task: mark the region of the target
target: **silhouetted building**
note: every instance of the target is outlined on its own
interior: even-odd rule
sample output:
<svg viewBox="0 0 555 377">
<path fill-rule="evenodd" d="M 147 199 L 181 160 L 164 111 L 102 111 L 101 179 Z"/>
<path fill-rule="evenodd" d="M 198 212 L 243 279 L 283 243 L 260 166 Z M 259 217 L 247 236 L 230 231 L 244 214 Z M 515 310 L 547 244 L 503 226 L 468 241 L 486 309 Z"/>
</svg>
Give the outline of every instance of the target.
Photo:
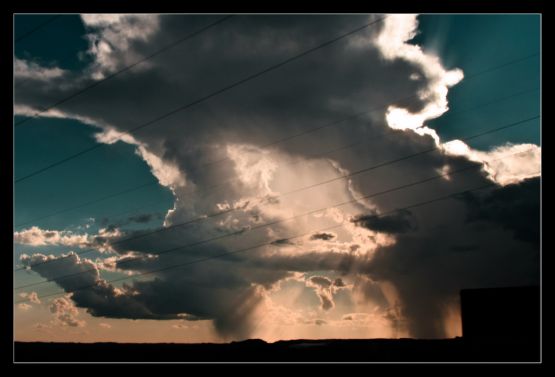
<svg viewBox="0 0 555 377">
<path fill-rule="evenodd" d="M 539 345 L 540 325 L 540 287 L 508 287 L 506 288 L 469 289 L 460 291 L 461 305 L 461 314 L 463 338 L 472 341 L 504 341 Z"/>
</svg>

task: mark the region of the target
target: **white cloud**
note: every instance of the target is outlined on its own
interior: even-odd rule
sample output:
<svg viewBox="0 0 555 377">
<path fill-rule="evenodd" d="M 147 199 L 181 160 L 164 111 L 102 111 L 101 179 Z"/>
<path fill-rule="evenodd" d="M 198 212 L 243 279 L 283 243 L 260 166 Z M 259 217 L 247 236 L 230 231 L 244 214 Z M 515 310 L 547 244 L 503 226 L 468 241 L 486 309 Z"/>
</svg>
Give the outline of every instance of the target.
<svg viewBox="0 0 555 377">
<path fill-rule="evenodd" d="M 376 43 L 379 47 L 384 57 L 391 60 L 404 55 L 409 55 L 412 51 L 406 42 L 410 40 L 416 36 L 418 24 L 416 14 L 388 14 L 383 22 L 383 28 L 376 39 Z"/>
<path fill-rule="evenodd" d="M 85 25 L 94 27 L 101 26 L 105 27 L 110 25 L 119 23 L 126 16 L 123 14 L 81 14 L 81 18 Z"/>
<path fill-rule="evenodd" d="M 270 183 L 277 168 L 276 162 L 272 159 L 270 153 L 258 147 L 246 145 L 227 145 L 227 152 L 230 159 L 235 163 L 235 167 L 238 177 L 244 184 L 252 186 L 260 190 L 262 194 L 271 194 L 273 193 L 270 187 Z"/>
<path fill-rule="evenodd" d="M 73 246 L 83 248 L 90 246 L 90 236 L 87 234 L 75 234 L 70 231 L 44 230 L 34 225 L 33 227 L 19 231 L 14 233 L 14 242 L 19 244 L 33 246 L 46 246 L 50 245 L 67 246 Z"/>
<path fill-rule="evenodd" d="M 169 187 L 173 189 L 186 186 L 186 179 L 183 173 L 173 164 L 164 160 L 154 153 L 150 152 L 145 145 L 136 140 L 132 134 L 118 131 L 113 128 L 108 128 L 94 135 L 96 140 L 98 143 L 113 144 L 120 141 L 137 146 L 136 153 L 138 155 L 148 164 L 151 169 L 152 174 L 156 177 L 162 186 Z"/>
<path fill-rule="evenodd" d="M 351 288 L 351 286 L 345 284 L 341 278 L 336 279 L 333 281 L 327 277 L 321 276 L 311 276 L 305 280 L 306 286 L 314 289 L 320 301 L 320 308 L 325 311 L 331 310 L 335 307 L 335 303 L 333 299 L 333 295 L 340 289 Z"/>
<path fill-rule="evenodd" d="M 15 58 L 14 61 L 14 79 L 30 79 L 46 81 L 54 78 L 58 78 L 66 74 L 66 71 L 58 67 L 45 67 L 33 62 Z"/>
<path fill-rule="evenodd" d="M 425 53 L 420 46 L 408 43 L 416 35 L 418 26 L 417 15 L 403 14 L 391 14 L 384 20 L 384 28 L 376 39 L 376 43 L 385 59 L 391 60 L 400 58 L 419 65 L 429 82 L 427 89 L 419 93 L 419 97 L 428 101 L 427 105 L 417 113 L 411 113 L 400 107 L 390 106 L 387 111 L 387 122 L 391 128 L 404 130 L 409 129 L 420 135 L 431 135 L 439 144 L 439 137 L 434 130 L 424 125 L 425 121 L 439 117 L 448 110 L 448 103 L 447 98 L 448 88 L 460 82 L 464 76 L 460 69 L 455 69 L 448 71 L 444 69 L 438 57 Z"/>
<path fill-rule="evenodd" d="M 111 128 L 111 126 L 101 120 L 94 120 L 89 117 L 69 112 L 59 110 L 58 108 L 53 108 L 46 110 L 39 108 L 35 108 L 30 106 L 19 104 L 14 104 L 14 114 L 16 115 L 32 117 L 38 116 L 48 118 L 70 119 L 74 119 L 84 124 L 89 125 L 94 127 Z"/>
<path fill-rule="evenodd" d="M 24 303 L 20 303 L 19 305 L 18 303 L 18 307 L 20 310 L 27 311 L 32 308 L 32 306 L 28 304 Z"/>
<path fill-rule="evenodd" d="M 138 146 L 137 152 L 145 161 L 150 166 L 152 174 L 156 177 L 162 186 L 173 188 L 184 187 L 186 184 L 186 179 L 183 173 L 175 165 L 164 160 L 153 153 L 148 151 L 146 147 L 142 146 Z"/>
<path fill-rule="evenodd" d="M 19 295 L 20 297 L 25 298 L 31 303 L 38 304 L 42 303 L 41 302 L 36 292 L 28 292 L 30 293 L 25 292 L 21 292 Z"/>
<path fill-rule="evenodd" d="M 63 297 L 52 300 L 50 307 L 50 312 L 55 316 L 54 323 L 59 324 L 63 326 L 78 327 L 84 327 L 86 324 L 86 322 L 77 318 L 80 315 L 78 310 L 70 299 L 66 297 Z"/>
<path fill-rule="evenodd" d="M 389 60 L 400 58 L 419 64 L 430 83 L 426 91 L 419 93 L 420 97 L 428 99 L 428 103 L 419 113 L 410 113 L 407 109 L 389 106 L 386 116 L 388 125 L 393 129 L 410 130 L 422 136 L 427 135 L 432 136 L 437 145 L 447 153 L 453 155 L 463 155 L 474 161 L 482 163 L 489 179 L 501 185 L 516 183 L 528 178 L 538 176 L 541 160 L 541 147 L 531 144 L 523 144 L 517 145 L 509 144 L 497 147 L 488 152 L 484 152 L 472 149 L 459 140 L 442 143 L 436 131 L 424 125 L 427 120 L 436 118 L 448 111 L 447 93 L 449 88 L 462 80 L 464 76 L 460 69 L 455 69 L 448 71 L 444 69 L 438 57 L 424 53 L 420 46 L 406 43 L 416 35 L 418 24 L 416 15 L 409 15 L 397 14 L 388 16 L 383 30 L 377 38 L 377 43 L 384 57 Z M 519 152 L 529 148 L 533 149 L 526 154 L 516 155 L 503 159 L 498 158 L 509 152 Z"/>
<path fill-rule="evenodd" d="M 82 249 L 87 248 L 94 248 L 100 252 L 109 252 L 113 250 L 110 244 L 110 240 L 118 239 L 123 235 L 120 229 L 112 229 L 100 228 L 97 234 L 92 234 L 84 233 L 78 234 L 68 230 L 47 230 L 33 225 L 33 227 L 14 232 L 14 243 L 36 247 L 45 246 L 58 246 L 77 247 Z"/>
<path fill-rule="evenodd" d="M 143 15 L 101 14 L 82 14 L 81 17 L 85 25 L 92 32 L 87 35 L 89 42 L 89 48 L 88 53 L 94 57 L 95 64 L 92 73 L 93 78 L 98 79 L 102 79 L 110 72 L 117 70 L 123 66 L 132 64 L 144 57 L 129 47 L 134 40 L 146 41 L 154 33 L 158 30 L 159 24 L 159 17 L 153 14 Z M 137 66 L 133 69 L 144 69 L 149 67 L 152 62 L 145 62 Z"/>
<path fill-rule="evenodd" d="M 449 142 L 442 144 L 442 148 L 447 154 L 466 157 L 473 161 L 479 162 L 483 164 L 483 169 L 487 174 L 489 179 L 502 186 L 517 183 L 529 178 L 535 177 L 540 175 L 541 165 L 541 147 L 534 144 L 508 144 L 500 146 L 486 152 L 479 151 L 471 148 L 461 140 L 454 140 Z"/>
<path fill-rule="evenodd" d="M 95 134 L 94 136 L 97 142 L 111 145 L 119 141 L 122 141 L 129 144 L 135 145 L 139 145 L 139 143 L 130 133 L 126 133 L 118 131 L 113 128 L 109 128 Z"/>
</svg>

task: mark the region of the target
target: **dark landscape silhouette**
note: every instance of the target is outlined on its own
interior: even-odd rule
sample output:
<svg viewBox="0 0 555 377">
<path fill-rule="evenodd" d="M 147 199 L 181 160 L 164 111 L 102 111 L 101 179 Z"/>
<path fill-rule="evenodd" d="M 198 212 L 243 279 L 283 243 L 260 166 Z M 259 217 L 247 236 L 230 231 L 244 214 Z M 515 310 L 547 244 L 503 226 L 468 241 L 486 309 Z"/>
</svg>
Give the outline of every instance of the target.
<svg viewBox="0 0 555 377">
<path fill-rule="evenodd" d="M 507 362 L 540 362 L 540 287 L 516 287 L 509 288 L 470 289 L 461 291 L 461 311 L 463 336 L 452 339 L 365 339 L 293 340 L 270 343 L 257 339 L 221 344 L 210 343 L 188 344 L 60 343 L 30 342 L 15 342 L 15 362 L 22 362 L 175 362 L 270 362 L 274 361 L 307 362 Z"/>
</svg>

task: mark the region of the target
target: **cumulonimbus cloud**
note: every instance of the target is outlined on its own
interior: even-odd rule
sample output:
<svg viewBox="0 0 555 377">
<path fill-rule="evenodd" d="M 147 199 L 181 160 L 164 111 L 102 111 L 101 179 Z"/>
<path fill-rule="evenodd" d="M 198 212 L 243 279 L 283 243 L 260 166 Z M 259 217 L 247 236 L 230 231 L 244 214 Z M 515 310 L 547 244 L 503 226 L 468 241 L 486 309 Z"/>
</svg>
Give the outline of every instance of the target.
<svg viewBox="0 0 555 377">
<path fill-rule="evenodd" d="M 299 272 L 330 272 L 373 282 L 352 286 L 390 315 L 379 317 L 392 326 L 404 317 L 411 336 L 443 337 L 443 305 L 464 286 L 526 283 L 537 279 L 537 244 L 526 238 L 526 230 L 514 226 L 493 206 L 477 212 L 477 205 L 511 190 L 527 193 L 522 199 L 526 218 L 537 216 L 537 173 L 541 148 L 534 146 L 528 156 L 495 164 L 502 154 L 522 147 L 502 147 L 486 153 L 445 144 L 425 122 L 448 111 L 447 92 L 465 76 L 461 70 L 446 70 L 437 57 L 410 43 L 418 24 L 416 15 L 393 15 L 349 39 L 328 46 L 289 64 L 131 135 L 126 133 L 139 123 L 155 117 L 379 17 L 362 15 L 318 17 L 296 16 L 239 16 L 153 59 L 139 69 L 101 84 L 88 93 L 88 101 L 70 100 L 56 108 L 56 115 L 84 119 L 100 128 L 96 141 L 108 144 L 121 140 L 134 145 L 162 186 L 170 187 L 176 200 L 165 216 L 164 227 L 230 208 L 232 212 L 132 241 L 124 239 L 150 230 L 121 232 L 105 241 L 118 256 L 111 262 L 116 270 L 137 273 L 152 271 L 151 278 L 115 287 L 101 277 L 96 263 L 71 253 L 64 258 L 38 254 L 22 256 L 22 262 L 45 278 L 52 279 L 67 292 L 72 292 L 71 301 L 95 316 L 118 318 L 180 319 L 185 315 L 212 320 L 222 337 L 237 339 L 256 335 L 255 321 L 263 316 L 262 304 L 277 283 Z M 72 93 L 76 85 L 91 84 L 108 73 L 152 52 L 152 46 L 162 46 L 215 20 L 210 16 L 145 15 L 140 17 L 84 16 L 95 64 L 80 73 L 51 71 L 52 81 L 37 78 L 42 67 L 20 61 L 15 83 L 16 109 L 37 110 Z M 17 243 L 78 246 L 84 241 L 72 233 L 32 229 L 16 233 Z M 494 182 L 497 186 L 495 193 L 476 193 L 472 200 L 453 198 L 428 207 L 381 216 L 409 205 Z M 322 310 L 334 311 L 333 289 L 343 289 L 344 282 L 321 276 L 307 280 L 307 289 L 316 291 Z M 478 169 L 409 189 L 362 199 L 369 194 L 382 192 L 443 172 L 470 166 Z M 435 147 L 432 152 L 343 180 L 336 177 Z M 382 285 L 393 285 L 397 301 L 383 298 Z M 312 133 L 305 130 L 349 118 L 344 122 Z M 230 232 L 241 233 L 212 243 L 204 240 Z M 157 256 L 161 251 L 196 243 L 202 244 Z M 242 253 L 234 252 L 257 243 L 268 245 Z M 273 141 L 304 132 L 303 136 L 279 143 Z M 467 253 L 451 251 L 466 250 L 470 237 L 476 245 Z M 223 255 L 197 264 L 192 261 L 214 255 Z M 80 272 L 74 278 L 58 279 L 69 272 Z M 332 234 L 321 229 L 337 225 Z M 478 218 L 489 227 L 475 226 Z M 32 262 L 51 261 L 34 267 Z M 142 24 L 147 32 L 137 33 Z"/>
</svg>

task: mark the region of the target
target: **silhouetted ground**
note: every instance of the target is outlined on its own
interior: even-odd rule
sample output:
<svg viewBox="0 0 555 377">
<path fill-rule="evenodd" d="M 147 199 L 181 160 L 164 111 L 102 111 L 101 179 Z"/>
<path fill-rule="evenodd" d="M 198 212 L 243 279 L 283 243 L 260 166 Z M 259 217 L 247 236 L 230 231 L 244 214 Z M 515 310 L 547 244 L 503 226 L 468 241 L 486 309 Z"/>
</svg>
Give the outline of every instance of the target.
<svg viewBox="0 0 555 377">
<path fill-rule="evenodd" d="M 15 342 L 15 362 L 39 361 L 58 362 L 80 361 L 85 362 L 187 362 L 196 361 L 215 362 L 219 361 L 228 362 L 301 361 L 328 362 L 454 362 L 462 361 L 511 362 L 539 362 L 539 343 L 506 338 L 493 340 L 470 341 L 462 338 L 436 340 L 396 339 L 350 340 L 297 340 L 268 343 L 261 340 L 250 340 L 225 344 L 138 344 L 104 343 L 37 343 Z"/>
<path fill-rule="evenodd" d="M 297 340 L 268 343 L 257 339 L 225 344 L 142 344 L 104 343 L 15 343 L 15 362 L 196 362 L 334 362 L 540 362 L 540 290 L 538 286 L 477 289 L 461 290 L 461 313 L 463 338 L 430 340 L 416 339 L 325 340 Z"/>
<path fill-rule="evenodd" d="M 460 292 L 462 330 L 464 339 L 487 337 L 491 339 L 501 339 L 509 334 L 513 337 L 536 339 L 539 343 L 540 325 L 540 286 L 528 286 L 526 287 L 508 287 L 473 289 L 465 289 Z"/>
</svg>

